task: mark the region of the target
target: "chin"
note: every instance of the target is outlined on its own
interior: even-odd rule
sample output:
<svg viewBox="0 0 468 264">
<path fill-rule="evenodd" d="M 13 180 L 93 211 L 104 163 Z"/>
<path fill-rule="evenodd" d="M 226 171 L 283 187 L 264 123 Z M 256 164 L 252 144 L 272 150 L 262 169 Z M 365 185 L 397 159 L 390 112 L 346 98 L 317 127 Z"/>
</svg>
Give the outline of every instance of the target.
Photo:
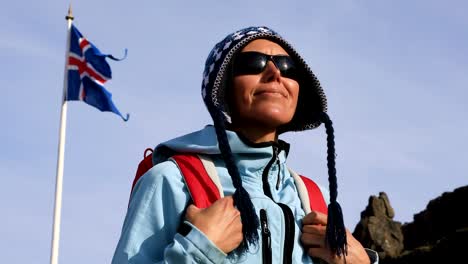
<svg viewBox="0 0 468 264">
<path fill-rule="evenodd" d="M 271 113 L 260 113 L 256 115 L 255 115 L 254 119 L 256 122 L 272 128 L 277 128 L 288 123 L 292 120 L 293 115 L 291 113 L 291 115 L 279 112 L 275 112 Z"/>
</svg>

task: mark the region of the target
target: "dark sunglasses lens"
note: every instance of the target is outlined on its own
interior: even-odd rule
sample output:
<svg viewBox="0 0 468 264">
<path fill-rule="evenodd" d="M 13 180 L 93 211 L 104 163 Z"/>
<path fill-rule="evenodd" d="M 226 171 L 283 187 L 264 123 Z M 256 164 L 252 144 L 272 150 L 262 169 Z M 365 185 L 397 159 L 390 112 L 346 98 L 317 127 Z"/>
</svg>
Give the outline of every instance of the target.
<svg viewBox="0 0 468 264">
<path fill-rule="evenodd" d="M 243 52 L 238 54 L 234 62 L 233 73 L 234 71 L 234 76 L 244 75 L 257 74 L 261 73 L 265 68 L 270 58 L 271 57 L 274 62 L 275 66 L 279 69 L 283 77 L 289 78 L 297 80 L 298 72 L 297 68 L 293 60 L 289 56 L 285 55 L 280 55 L 270 56 L 262 53 L 256 52 Z"/>
<path fill-rule="evenodd" d="M 273 56 L 276 65 L 280 71 L 282 76 L 287 78 L 296 79 L 298 75 L 296 66 L 293 60 L 288 56 Z"/>
<path fill-rule="evenodd" d="M 253 74 L 257 74 L 261 73 L 264 69 L 267 63 L 267 56 L 263 54 L 254 52 L 243 52 L 238 54 L 235 60 L 233 68 L 234 76 L 243 75 Z"/>
</svg>

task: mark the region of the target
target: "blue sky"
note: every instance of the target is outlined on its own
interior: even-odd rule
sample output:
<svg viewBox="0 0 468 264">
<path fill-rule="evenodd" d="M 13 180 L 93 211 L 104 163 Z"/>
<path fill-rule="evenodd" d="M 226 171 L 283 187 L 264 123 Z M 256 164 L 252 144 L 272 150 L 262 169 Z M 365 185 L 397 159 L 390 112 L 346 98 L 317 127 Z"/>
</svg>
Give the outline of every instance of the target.
<svg viewBox="0 0 468 264">
<path fill-rule="evenodd" d="M 114 114 L 101 112 L 81 102 L 69 103 L 60 256 L 61 263 L 109 263 L 117 242 L 126 209 L 131 182 L 144 150 L 170 138 L 198 129 L 211 121 L 201 99 L 200 88 L 204 61 L 213 45 L 228 33 L 248 25 L 266 25 L 278 31 L 295 46 L 318 76 L 328 96 L 330 115 L 335 123 L 340 200 L 344 209 L 346 225 L 353 230 L 370 196 L 386 191 L 396 212 L 396 221 L 407 222 L 432 199 L 444 192 L 467 184 L 468 154 L 468 107 L 466 103 L 468 79 L 468 31 L 467 4 L 463 1 L 369 1 L 359 0 L 337 1 L 272 1 L 155 1 L 97 1 L 83 0 L 74 2 L 75 24 L 83 34 L 103 51 L 120 57 L 128 47 L 128 58 L 122 62 L 111 62 L 114 77 L 107 86 L 120 110 L 132 114 L 127 124 Z M 0 193 L 0 245 L 3 263 L 45 263 L 49 262 L 61 93 L 62 89 L 66 33 L 66 1 L 7 2 L 0 11 L 0 82 L 3 98 L 0 108 L 3 117 L 0 132 L 0 178 L 2 189 Z M 289 165 L 297 171 L 307 175 L 326 186 L 325 131 L 320 128 L 312 131 L 285 134 L 284 139 L 292 144 Z"/>
</svg>

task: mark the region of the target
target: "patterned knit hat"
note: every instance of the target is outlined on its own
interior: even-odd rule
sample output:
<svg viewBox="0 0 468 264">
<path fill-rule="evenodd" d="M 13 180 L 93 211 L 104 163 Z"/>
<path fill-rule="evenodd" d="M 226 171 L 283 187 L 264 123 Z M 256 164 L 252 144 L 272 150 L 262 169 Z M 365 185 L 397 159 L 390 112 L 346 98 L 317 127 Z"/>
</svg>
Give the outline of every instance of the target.
<svg viewBox="0 0 468 264">
<path fill-rule="evenodd" d="M 330 248 L 339 255 L 346 252 L 346 236 L 341 209 L 336 200 L 337 194 L 334 141 L 332 124 L 326 113 L 327 109 L 327 103 L 325 95 L 319 81 L 309 67 L 292 46 L 276 32 L 266 27 L 249 27 L 230 34 L 215 46 L 208 56 L 203 74 L 202 91 L 202 97 L 213 119 L 221 153 L 236 190 L 234 194 L 234 202 L 241 214 L 244 237 L 244 242 L 241 246 L 241 251 L 245 250 L 249 244 L 256 244 L 258 240 L 257 230 L 259 222 L 249 195 L 243 187 L 240 175 L 234 161 L 225 130 L 231 119 L 226 97 L 226 91 L 232 81 L 229 70 L 236 55 L 250 42 L 257 39 L 267 39 L 280 45 L 294 61 L 299 71 L 298 83 L 300 87 L 296 112 L 290 122 L 278 128 L 278 133 L 290 131 L 298 131 L 315 128 L 324 123 L 326 128 L 328 145 L 328 165 L 330 189 L 330 203 L 328 207 L 327 242 Z"/>
</svg>

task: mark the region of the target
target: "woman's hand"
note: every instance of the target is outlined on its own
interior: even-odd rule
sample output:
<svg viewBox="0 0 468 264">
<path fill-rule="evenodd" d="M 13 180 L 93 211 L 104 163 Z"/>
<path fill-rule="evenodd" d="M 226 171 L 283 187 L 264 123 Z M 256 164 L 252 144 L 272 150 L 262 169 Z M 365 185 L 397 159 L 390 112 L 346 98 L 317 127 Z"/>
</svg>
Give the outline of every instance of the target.
<svg viewBox="0 0 468 264">
<path fill-rule="evenodd" d="M 187 208 L 186 219 L 201 231 L 220 249 L 227 254 L 239 246 L 243 239 L 242 226 L 240 215 L 240 212 L 235 208 L 232 196 L 228 196 L 218 200 L 209 207 L 205 209 L 200 209 L 193 205 L 191 205 Z"/>
<path fill-rule="evenodd" d="M 327 215 L 314 211 L 311 212 L 303 218 L 303 226 L 301 240 L 309 255 L 313 257 L 317 257 L 331 264 L 339 264 L 343 263 L 350 264 L 365 264 L 370 263 L 370 259 L 362 245 L 353 236 L 347 229 L 347 239 L 348 247 L 347 249 L 346 262 L 343 256 L 339 257 L 331 252 L 325 243 L 325 233 L 327 221 Z"/>
</svg>

